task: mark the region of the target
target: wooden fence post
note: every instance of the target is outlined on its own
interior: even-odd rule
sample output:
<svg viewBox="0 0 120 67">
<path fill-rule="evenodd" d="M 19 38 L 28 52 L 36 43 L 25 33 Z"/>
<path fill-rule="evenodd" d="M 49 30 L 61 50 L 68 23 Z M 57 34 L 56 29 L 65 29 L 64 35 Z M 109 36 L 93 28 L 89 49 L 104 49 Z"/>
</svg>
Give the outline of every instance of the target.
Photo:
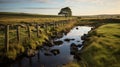
<svg viewBox="0 0 120 67">
<path fill-rule="evenodd" d="M 16 30 L 17 34 L 17 40 L 19 44 L 20 42 L 20 27 L 21 26 L 17 25 L 17 32 Z"/>
<path fill-rule="evenodd" d="M 31 38 L 31 30 L 29 25 L 27 25 L 28 37 L 29 38 Z"/>
<path fill-rule="evenodd" d="M 48 26 L 49 25 L 45 24 L 46 32 L 48 30 Z"/>
<path fill-rule="evenodd" d="M 37 37 L 41 37 L 38 35 L 40 34 L 39 29 L 39 25 L 37 23 L 36 27 L 37 25 L 36 29 L 37 27 Z"/>
<path fill-rule="evenodd" d="M 9 25 L 5 25 L 5 50 L 6 52 L 9 51 Z"/>
<path fill-rule="evenodd" d="M 57 22 L 53 22 L 53 25 L 55 31 L 55 23 Z"/>
</svg>

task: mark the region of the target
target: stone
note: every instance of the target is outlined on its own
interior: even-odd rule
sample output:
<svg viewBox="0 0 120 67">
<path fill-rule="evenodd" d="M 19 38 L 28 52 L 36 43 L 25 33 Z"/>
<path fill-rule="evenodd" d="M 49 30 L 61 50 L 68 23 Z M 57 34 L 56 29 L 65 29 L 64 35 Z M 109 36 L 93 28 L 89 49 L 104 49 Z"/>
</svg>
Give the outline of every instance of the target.
<svg viewBox="0 0 120 67">
<path fill-rule="evenodd" d="M 81 41 L 76 41 L 79 42 Z"/>
<path fill-rule="evenodd" d="M 37 50 L 29 49 L 28 48 L 25 52 L 25 54 L 27 57 L 31 57 L 35 56 L 38 52 Z"/>
<path fill-rule="evenodd" d="M 60 52 L 59 49 L 53 49 L 49 52 L 53 53 L 53 55 L 57 55 L 61 53 Z"/>
<path fill-rule="evenodd" d="M 72 43 L 70 47 L 71 52 L 75 52 L 78 51 L 78 48 L 76 44 L 74 43 Z"/>
<path fill-rule="evenodd" d="M 60 41 L 56 41 L 52 42 L 56 45 L 60 45 L 63 44 L 63 41 L 62 41 L 58 40 Z"/>
<path fill-rule="evenodd" d="M 74 39 L 69 39 L 72 40 L 76 40 Z"/>
<path fill-rule="evenodd" d="M 75 28 L 78 30 L 80 28 Z"/>
<path fill-rule="evenodd" d="M 63 40 L 69 42 L 71 40 L 67 38 L 68 39 L 65 39 Z"/>
<path fill-rule="evenodd" d="M 53 55 L 49 52 L 45 52 L 44 55 L 47 56 L 51 56 Z"/>
<path fill-rule="evenodd" d="M 81 47 L 82 45 L 83 44 L 78 44 L 77 47 Z"/>
</svg>

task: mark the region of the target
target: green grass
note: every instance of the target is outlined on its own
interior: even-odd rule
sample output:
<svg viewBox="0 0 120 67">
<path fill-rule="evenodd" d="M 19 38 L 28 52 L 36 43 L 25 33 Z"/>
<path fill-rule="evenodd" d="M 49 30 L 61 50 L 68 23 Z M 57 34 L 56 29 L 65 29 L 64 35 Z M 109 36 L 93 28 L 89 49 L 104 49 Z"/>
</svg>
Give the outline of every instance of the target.
<svg viewBox="0 0 120 67">
<path fill-rule="evenodd" d="M 87 43 L 86 41 L 85 46 L 83 50 L 82 51 L 82 56 L 88 64 L 89 67 L 107 67 L 105 66 L 112 67 L 120 67 L 120 57 L 119 59 L 120 53 L 120 24 L 118 23 L 114 23 L 116 24 L 109 24 L 103 25 L 93 31 L 92 31 L 89 33 L 90 37 L 89 36 Z"/>
</svg>

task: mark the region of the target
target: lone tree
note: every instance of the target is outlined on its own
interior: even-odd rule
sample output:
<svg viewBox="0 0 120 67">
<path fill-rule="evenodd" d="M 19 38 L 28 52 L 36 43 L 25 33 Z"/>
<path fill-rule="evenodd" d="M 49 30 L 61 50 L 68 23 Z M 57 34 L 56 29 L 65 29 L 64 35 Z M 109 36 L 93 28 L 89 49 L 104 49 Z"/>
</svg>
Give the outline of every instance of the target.
<svg viewBox="0 0 120 67">
<path fill-rule="evenodd" d="M 66 8 L 62 8 L 60 12 L 57 14 L 63 16 L 68 17 L 72 16 L 72 12 L 70 8 L 68 7 L 64 7 Z"/>
</svg>

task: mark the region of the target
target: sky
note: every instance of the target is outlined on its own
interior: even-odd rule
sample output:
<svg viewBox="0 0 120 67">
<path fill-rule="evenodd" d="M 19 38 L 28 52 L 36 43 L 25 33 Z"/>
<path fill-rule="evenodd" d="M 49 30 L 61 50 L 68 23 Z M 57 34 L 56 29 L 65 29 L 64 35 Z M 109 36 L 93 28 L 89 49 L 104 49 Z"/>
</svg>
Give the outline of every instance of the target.
<svg viewBox="0 0 120 67">
<path fill-rule="evenodd" d="M 72 11 L 72 14 L 77 16 L 82 15 L 92 15 L 107 14 L 120 14 L 120 0 L 0 0 L 0 12 L 14 12 L 27 13 L 40 14 L 53 15 L 57 15 L 61 8 L 68 7 L 70 7 Z"/>
</svg>

